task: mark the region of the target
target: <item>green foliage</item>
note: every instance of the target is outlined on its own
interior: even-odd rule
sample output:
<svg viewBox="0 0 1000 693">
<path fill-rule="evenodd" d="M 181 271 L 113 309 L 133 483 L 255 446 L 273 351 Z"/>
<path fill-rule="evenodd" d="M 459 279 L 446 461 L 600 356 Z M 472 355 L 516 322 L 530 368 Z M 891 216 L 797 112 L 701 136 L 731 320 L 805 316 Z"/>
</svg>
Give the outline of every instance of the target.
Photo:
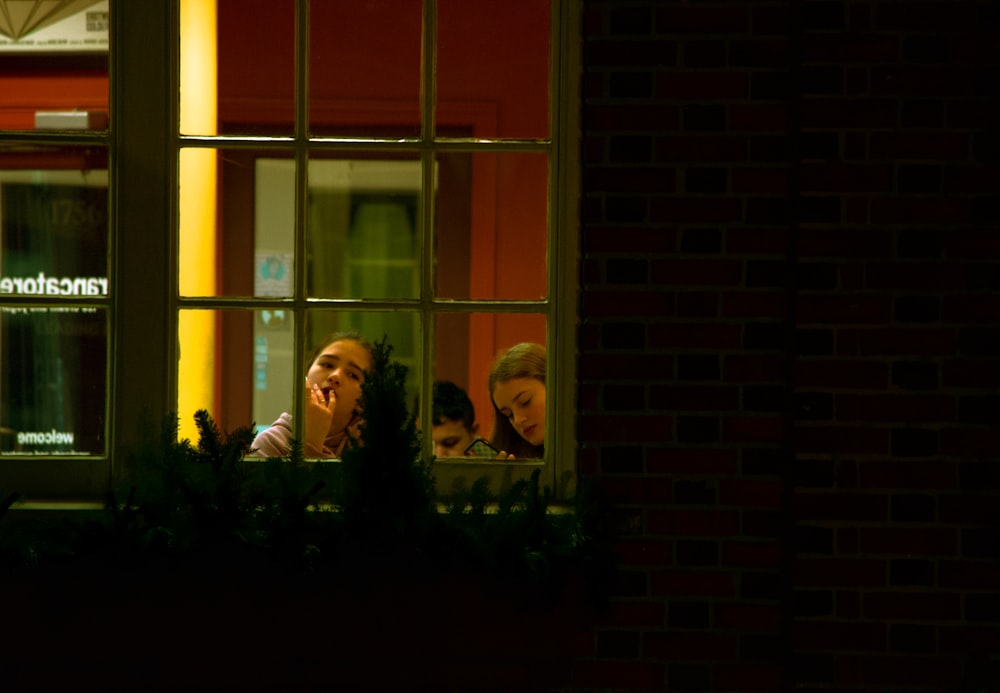
<svg viewBox="0 0 1000 693">
<path fill-rule="evenodd" d="M 390 359 L 392 348 L 384 338 L 374 345 L 371 371 L 362 385 L 362 407 L 364 422 L 361 427 L 362 444 L 348 445 L 342 455 L 343 473 L 342 482 L 333 499 L 344 519 L 345 530 L 353 542 L 377 547 L 418 544 L 428 530 L 427 522 L 436 512 L 433 496 L 432 464 L 421 461 L 421 446 L 414 419 L 408 409 L 405 387 L 407 367 Z"/>
<path fill-rule="evenodd" d="M 285 459 L 244 459 L 254 439 L 252 426 L 223 433 L 205 410 L 197 412 L 198 444 L 179 438 L 176 416 L 163 424 L 158 436 L 129 458 L 125 482 L 110 495 L 103 513 L 81 514 L 43 525 L 0 523 L 0 545 L 7 559 L 29 567 L 50 558 L 85 557 L 122 564 L 173 560 L 249 564 L 249 569 L 316 570 L 326 567 L 394 571 L 401 567 L 460 568 L 482 571 L 491 576 L 516 575 L 550 583 L 569 570 L 583 571 L 588 578 L 599 574 L 592 568 L 610 566 L 609 555 L 598 540 L 597 506 L 581 493 L 574 512 L 552 513 L 550 489 L 540 487 L 538 471 L 496 496 L 482 478 L 465 494 L 440 504 L 435 496 L 431 461 L 422 460 L 420 438 L 405 395 L 406 368 L 390 358 L 392 349 L 384 339 L 375 345 L 372 369 L 362 386 L 362 441 L 351 440 L 340 463 L 304 462 L 301 445 L 295 444 Z M 324 474 L 333 469 L 341 473 L 323 510 Z M 0 506 L 0 519 L 18 496 L 11 493 Z"/>
</svg>

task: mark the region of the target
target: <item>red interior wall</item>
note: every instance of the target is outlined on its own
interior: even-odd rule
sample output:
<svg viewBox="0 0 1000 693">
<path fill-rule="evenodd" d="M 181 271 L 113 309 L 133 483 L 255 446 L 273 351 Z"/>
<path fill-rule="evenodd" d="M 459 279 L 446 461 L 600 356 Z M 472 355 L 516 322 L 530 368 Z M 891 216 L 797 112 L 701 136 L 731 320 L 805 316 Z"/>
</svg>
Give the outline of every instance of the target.
<svg viewBox="0 0 1000 693">
<path fill-rule="evenodd" d="M 444 6 L 439 15 L 441 101 L 438 115 L 439 127 L 470 129 L 478 136 L 545 136 L 548 117 L 548 90 L 524 85 L 523 74 L 547 64 L 548 37 L 547 2 L 521 0 L 484 10 L 478 2 L 473 13 L 465 5 Z M 366 107 L 369 122 L 388 122 L 413 116 L 418 87 L 419 1 L 409 0 L 409 5 L 385 1 L 365 3 L 347 2 L 323 4 L 324 9 L 334 9 L 348 29 L 328 32 L 345 43 L 332 51 L 347 57 L 345 69 L 313 71 L 312 91 Z M 219 111 L 221 120 L 234 123 L 273 125 L 289 121 L 293 112 L 293 13 L 291 0 L 219 0 Z M 489 200 L 488 205 L 472 215 L 472 236 L 483 234 L 496 239 L 491 257 L 476 257 L 478 265 L 490 264 L 498 297 L 542 296 L 545 292 L 544 252 L 533 261 L 526 258 L 521 249 L 536 248 L 544 235 L 546 166 L 520 161 L 515 165 L 499 165 L 495 176 L 473 179 L 472 200 Z M 108 110 L 108 71 L 94 65 L 93 57 L 77 68 L 70 58 L 48 64 L 42 59 L 9 62 L 0 69 L 0 129 L 32 130 L 35 110 Z M 498 350 L 519 341 L 545 341 L 545 334 L 536 321 L 507 321 L 470 341 L 467 383 L 481 421 L 488 430 L 490 408 L 482 376 Z M 322 45 L 325 34 L 314 26 L 313 44 Z M 347 109 L 344 117 L 359 118 L 357 109 Z M 364 59 L 376 45 L 378 60 Z M 339 111 L 331 110 L 324 116 L 336 120 Z M 466 262 L 457 257 L 449 263 L 443 265 Z"/>
</svg>

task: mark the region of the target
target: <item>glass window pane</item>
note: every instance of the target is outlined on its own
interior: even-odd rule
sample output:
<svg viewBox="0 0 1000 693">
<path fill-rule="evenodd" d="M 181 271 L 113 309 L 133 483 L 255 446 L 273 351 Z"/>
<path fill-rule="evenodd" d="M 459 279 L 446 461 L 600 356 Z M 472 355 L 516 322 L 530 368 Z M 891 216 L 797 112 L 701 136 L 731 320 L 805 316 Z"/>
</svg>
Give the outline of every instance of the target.
<svg viewBox="0 0 1000 693">
<path fill-rule="evenodd" d="M 26 151 L 0 151 L 0 228 L 3 232 L 0 247 L 0 296 L 6 294 L 52 298 L 99 297 L 108 295 L 107 263 L 108 201 L 106 159 L 104 151 L 87 148 L 38 148 Z"/>
<path fill-rule="evenodd" d="M 323 136 L 416 137 L 420 131 L 421 0 L 324 0 L 310 4 L 310 96 L 309 113 L 311 134 Z"/>
<path fill-rule="evenodd" d="M 14 145 L 0 148 L 0 434 L 0 453 L 36 455 L 103 455 L 106 451 L 107 339 L 107 315 L 103 305 L 109 297 L 108 262 L 108 183 L 106 150 L 99 147 L 57 147 Z"/>
<path fill-rule="evenodd" d="M 418 312 L 403 310 L 369 311 L 327 310 L 311 310 L 306 317 L 307 355 L 312 353 L 329 334 L 340 332 L 355 332 L 371 343 L 376 343 L 384 338 L 392 348 L 391 358 L 407 368 L 407 388 L 410 398 L 417 393 L 421 352 L 420 320 Z"/>
<path fill-rule="evenodd" d="M 181 310 L 179 316 L 180 360 L 178 368 L 178 410 L 182 437 L 198 440 L 193 415 L 199 408 L 209 411 L 221 429 L 230 430 L 253 424 L 266 427 L 275 419 L 298 383 L 292 376 L 294 368 L 294 314 L 285 310 L 261 309 L 257 310 Z"/>
<path fill-rule="evenodd" d="M 544 315 L 513 313 L 440 313 L 435 318 L 435 351 L 433 372 L 435 380 L 453 383 L 464 390 L 473 404 L 478 434 L 489 440 L 494 424 L 493 405 L 488 388 L 488 375 L 499 352 L 519 343 L 530 342 L 546 345 L 546 321 Z"/>
<path fill-rule="evenodd" d="M 439 0 L 438 5 L 438 37 L 436 118 L 439 129 L 446 134 L 448 127 L 465 118 L 463 112 L 482 104 L 488 105 L 490 117 L 479 119 L 473 137 L 547 138 L 549 134 L 548 120 L 550 21 L 549 0 L 512 0 L 501 2 L 469 2 L 465 0 Z"/>
<path fill-rule="evenodd" d="M 443 153 L 438 156 L 439 193 L 436 197 L 436 279 L 438 296 L 446 298 L 502 299 L 545 299 L 547 291 L 546 268 L 548 213 L 548 155 L 535 153 Z"/>
<path fill-rule="evenodd" d="M 181 133 L 191 135 L 240 134 L 263 135 L 291 135 L 294 127 L 294 28 L 295 10 L 293 0 L 181 0 Z"/>
<path fill-rule="evenodd" d="M 106 449 L 107 319 L 105 309 L 81 306 L 21 306 L 0 306 L 0 454 L 103 455 Z"/>
<path fill-rule="evenodd" d="M 109 0 L 87 1 L 71 2 L 8 3 L 0 16 L 0 130 L 107 130 L 109 108 L 108 63 L 109 29 Z"/>
<path fill-rule="evenodd" d="M 291 158 L 275 159 L 273 151 L 264 159 L 261 152 L 241 149 L 221 150 L 202 148 L 185 148 L 180 151 L 179 267 L 180 295 L 185 296 L 240 296 L 291 297 L 294 287 L 295 164 Z"/>
<path fill-rule="evenodd" d="M 309 296 L 328 298 L 413 299 L 419 296 L 420 279 L 419 274 L 421 168 L 418 159 L 311 159 L 309 165 L 309 201 L 307 244 L 308 260 L 307 281 Z"/>
</svg>

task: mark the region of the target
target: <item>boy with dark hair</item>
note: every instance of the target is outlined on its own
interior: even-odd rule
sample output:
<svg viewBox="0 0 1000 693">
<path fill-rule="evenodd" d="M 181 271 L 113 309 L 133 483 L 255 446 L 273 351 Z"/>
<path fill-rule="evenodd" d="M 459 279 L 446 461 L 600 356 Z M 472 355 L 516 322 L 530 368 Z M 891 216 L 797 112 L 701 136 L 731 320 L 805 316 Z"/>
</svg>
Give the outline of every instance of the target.
<svg viewBox="0 0 1000 693">
<path fill-rule="evenodd" d="M 476 423 L 474 407 L 465 390 L 449 381 L 436 381 L 433 385 L 432 438 L 434 445 L 434 454 L 437 458 L 462 456 L 478 432 L 478 423 Z"/>
</svg>

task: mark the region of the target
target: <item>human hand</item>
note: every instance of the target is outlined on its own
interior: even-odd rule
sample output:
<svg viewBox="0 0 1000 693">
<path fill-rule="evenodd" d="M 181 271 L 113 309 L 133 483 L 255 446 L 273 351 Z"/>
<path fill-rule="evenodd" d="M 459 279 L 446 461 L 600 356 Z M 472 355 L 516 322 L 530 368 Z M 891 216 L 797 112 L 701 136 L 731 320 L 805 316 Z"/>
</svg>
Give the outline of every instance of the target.
<svg viewBox="0 0 1000 693">
<path fill-rule="evenodd" d="M 500 460 L 511 460 L 515 459 L 515 455 L 511 454 L 507 454 L 505 451 L 501 451 L 496 455 L 495 459 Z"/>
<path fill-rule="evenodd" d="M 331 389 L 325 397 L 323 390 L 319 386 L 312 384 L 306 378 L 305 425 L 305 455 L 310 456 L 321 456 L 337 403 L 336 393 Z"/>
</svg>

